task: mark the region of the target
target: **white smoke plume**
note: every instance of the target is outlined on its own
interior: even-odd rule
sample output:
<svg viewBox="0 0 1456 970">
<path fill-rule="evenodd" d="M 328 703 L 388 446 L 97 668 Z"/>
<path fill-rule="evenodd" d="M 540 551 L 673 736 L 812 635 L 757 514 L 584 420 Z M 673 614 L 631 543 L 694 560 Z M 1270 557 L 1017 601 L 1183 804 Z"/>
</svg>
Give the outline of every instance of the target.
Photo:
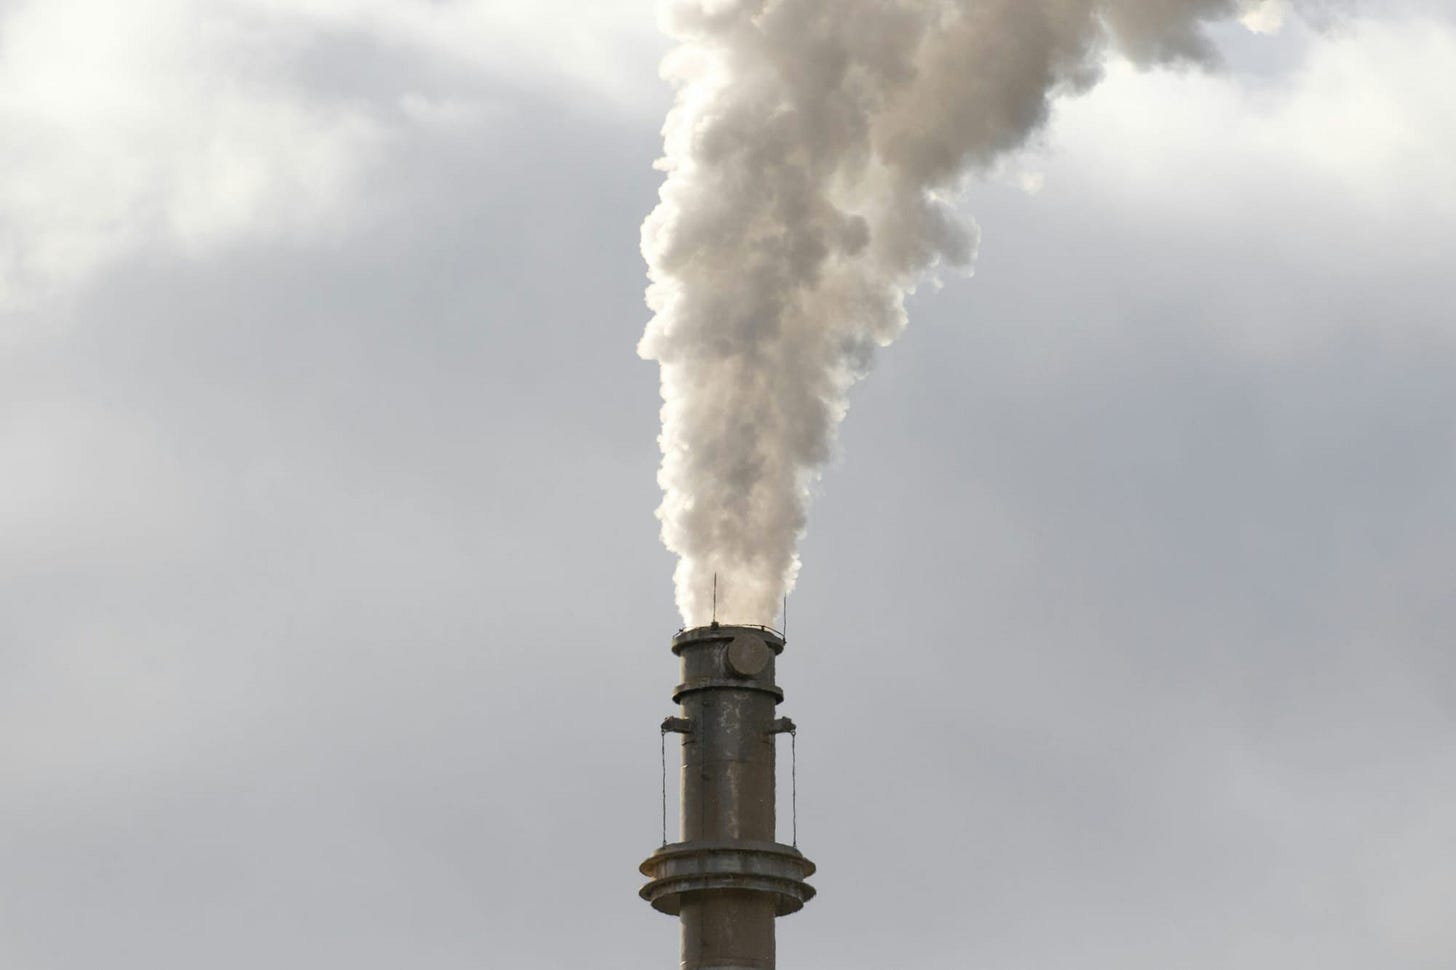
<svg viewBox="0 0 1456 970">
<path fill-rule="evenodd" d="M 811 489 L 831 452 L 850 388 L 906 326 L 905 297 L 940 266 L 967 266 L 975 254 L 976 230 L 954 206 L 964 178 L 1024 143 L 1046 120 L 1053 98 L 1092 86 L 1109 49 L 1142 64 L 1213 60 L 1203 25 L 1263 6 L 1241 0 L 666 0 L 661 11 L 666 29 L 680 42 L 662 68 L 677 94 L 666 123 L 661 202 L 642 226 L 643 251 L 649 266 L 648 304 L 654 312 L 638 351 L 662 366 L 662 540 L 680 559 L 675 576 L 677 605 L 689 626 L 709 621 L 716 574 L 718 619 L 769 624 L 795 580 Z"/>
</svg>

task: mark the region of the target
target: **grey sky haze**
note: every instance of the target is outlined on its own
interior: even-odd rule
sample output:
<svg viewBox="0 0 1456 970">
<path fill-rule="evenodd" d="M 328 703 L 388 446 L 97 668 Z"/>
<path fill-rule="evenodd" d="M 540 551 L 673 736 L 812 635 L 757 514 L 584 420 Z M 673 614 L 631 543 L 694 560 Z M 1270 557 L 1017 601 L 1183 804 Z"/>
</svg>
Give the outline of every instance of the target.
<svg viewBox="0 0 1456 970">
<path fill-rule="evenodd" d="M 657 541 L 657 373 L 634 352 L 647 314 L 637 226 L 655 202 L 663 109 L 650 4 L 503 4 L 336 0 L 106 4 L 52 0 L 0 6 L 0 709 L 0 967 L 20 969 L 672 967 L 676 928 L 636 898 L 636 865 L 659 839 L 657 723 L 670 711 L 673 560 Z M 1115 63 L 1098 91 L 1059 106 L 1045 136 L 967 191 L 982 236 L 974 272 L 914 297 L 907 331 L 854 393 L 837 454 L 815 497 L 780 675 L 799 742 L 799 841 L 820 866 L 817 900 L 780 926 L 780 965 L 805 970 L 923 967 L 1010 970 L 1431 970 L 1456 965 L 1456 653 L 1456 393 L 1450 255 L 1456 248 L 1456 8 L 1416 3 L 1365 8 L 1318 29 L 1291 18 L 1275 36 L 1222 27 L 1223 73 L 1136 72 Z"/>
</svg>

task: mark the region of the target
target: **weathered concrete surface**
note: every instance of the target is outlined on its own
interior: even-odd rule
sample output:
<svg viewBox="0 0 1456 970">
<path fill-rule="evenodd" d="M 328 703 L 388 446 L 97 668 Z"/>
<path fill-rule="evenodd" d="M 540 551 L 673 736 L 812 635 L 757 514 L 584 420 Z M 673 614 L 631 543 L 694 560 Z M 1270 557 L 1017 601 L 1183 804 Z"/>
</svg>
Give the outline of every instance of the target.
<svg viewBox="0 0 1456 970">
<path fill-rule="evenodd" d="M 681 706 L 680 716 L 664 721 L 663 730 L 682 734 L 680 841 L 661 848 L 642 864 L 641 871 L 651 880 L 640 892 L 659 911 L 680 916 L 682 931 L 682 970 L 775 970 L 774 918 L 799 910 L 815 891 L 804 881 L 815 869 L 795 848 L 775 842 L 775 734 L 794 729 L 791 721 L 775 717 L 775 707 L 784 698 L 775 681 L 776 660 L 785 647 L 782 636 L 767 628 L 713 625 L 679 632 L 671 647 L 681 660 L 682 679 L 672 696 Z"/>
</svg>

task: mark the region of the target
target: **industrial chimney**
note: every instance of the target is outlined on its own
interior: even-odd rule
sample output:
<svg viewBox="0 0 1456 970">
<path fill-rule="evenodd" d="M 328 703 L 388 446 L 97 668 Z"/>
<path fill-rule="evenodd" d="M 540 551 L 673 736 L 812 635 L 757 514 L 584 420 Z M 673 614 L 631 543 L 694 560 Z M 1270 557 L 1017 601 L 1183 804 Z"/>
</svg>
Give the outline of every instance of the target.
<svg viewBox="0 0 1456 970">
<path fill-rule="evenodd" d="M 775 841 L 775 735 L 794 732 L 792 720 L 774 716 L 784 694 L 775 684 L 775 662 L 786 646 L 782 634 L 765 627 L 714 624 L 682 631 L 673 638 L 672 651 L 681 659 L 681 682 L 672 693 L 682 712 L 663 721 L 662 732 L 681 734 L 680 842 L 663 844 L 639 869 L 650 880 L 639 893 L 657 910 L 681 918 L 681 970 L 775 970 L 775 918 L 798 911 L 816 891 L 804 881 L 816 867 L 794 847 Z"/>
</svg>

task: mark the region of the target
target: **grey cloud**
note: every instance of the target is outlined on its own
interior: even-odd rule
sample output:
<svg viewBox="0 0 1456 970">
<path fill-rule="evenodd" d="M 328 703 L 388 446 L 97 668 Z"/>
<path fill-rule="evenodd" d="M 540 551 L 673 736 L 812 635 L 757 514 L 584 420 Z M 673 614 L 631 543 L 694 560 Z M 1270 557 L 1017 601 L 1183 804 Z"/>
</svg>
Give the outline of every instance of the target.
<svg viewBox="0 0 1456 970">
<path fill-rule="evenodd" d="M 676 928 L 637 899 L 637 864 L 659 838 L 657 721 L 670 710 L 671 559 L 654 537 L 657 387 L 632 345 L 644 319 L 635 228 L 657 185 L 654 126 L 505 91 L 499 122 L 432 130 L 378 168 L 372 222 L 331 246 L 247 241 L 187 262 L 144 250 L 33 314 L 0 353 L 0 434 L 7 470 L 71 469 L 70 477 L 6 502 L 27 543 L 0 540 L 0 962 L 33 970 L 287 966 L 672 967 Z M 1068 199 L 1054 170 L 1041 197 L 978 187 L 979 275 L 914 298 L 915 325 L 856 390 L 839 457 L 820 482 L 781 673 L 799 732 L 799 834 L 821 895 L 779 928 L 782 966 L 843 970 L 890 966 L 1413 969 L 1450 964 L 1453 666 L 1450 282 L 1436 259 L 1450 225 L 1401 210 L 1356 248 L 1326 245 L 1329 222 L 1292 213 L 1238 239 L 1099 196 Z M 50 457 L 10 450 L 16 415 L 103 414 L 106 422 L 41 424 Z M 1262 353 L 1242 339 L 1252 319 L 1305 335 Z"/>
</svg>

